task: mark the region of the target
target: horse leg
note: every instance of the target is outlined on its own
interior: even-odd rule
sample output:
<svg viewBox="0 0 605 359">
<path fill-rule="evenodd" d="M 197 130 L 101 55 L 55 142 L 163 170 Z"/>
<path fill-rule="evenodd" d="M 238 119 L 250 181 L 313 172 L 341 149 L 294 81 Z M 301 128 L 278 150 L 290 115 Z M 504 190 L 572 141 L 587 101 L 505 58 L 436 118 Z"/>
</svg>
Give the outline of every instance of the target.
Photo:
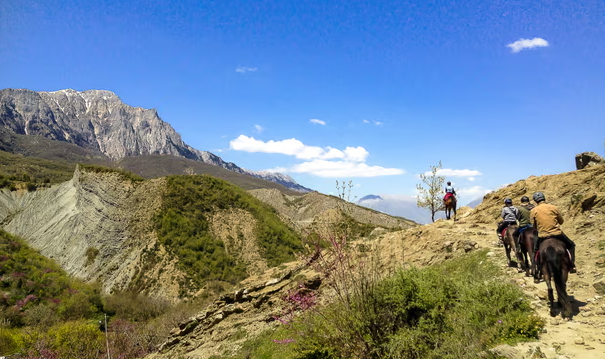
<svg viewBox="0 0 605 359">
<path fill-rule="evenodd" d="M 509 244 L 508 244 L 506 240 L 504 240 L 504 245 L 506 253 L 506 254 L 508 261 L 508 266 L 511 267 L 512 265 L 511 254 L 510 256 L 511 248 Z"/>
<path fill-rule="evenodd" d="M 530 264 L 528 260 L 528 254 L 526 250 L 524 249 L 522 252 L 523 259 L 525 268 L 525 277 L 530 277 L 531 275 Z"/>
<path fill-rule="evenodd" d="M 571 318 L 572 314 L 572 309 L 570 300 L 566 292 L 566 284 L 568 277 L 568 268 L 565 267 L 565 265 L 561 265 L 559 269 L 560 269 L 561 273 L 557 273 L 554 275 L 555 285 L 557 292 L 558 302 L 562 308 L 562 317 L 567 318 Z M 563 256 L 567 256 L 566 252 L 561 255 Z M 565 263 L 564 261 L 561 262 Z"/>
<path fill-rule="evenodd" d="M 456 220 L 456 215 L 457 211 L 456 206 L 453 207 L 454 215 L 454 223 Z"/>
<path fill-rule="evenodd" d="M 556 314 L 554 306 L 554 296 L 551 281 L 551 274 L 548 267 L 548 263 L 544 263 L 546 260 L 546 258 L 542 258 L 543 263 L 542 267 L 542 271 L 544 276 L 544 280 L 547 286 L 548 293 L 548 297 L 550 304 L 550 315 L 554 317 Z"/>
</svg>

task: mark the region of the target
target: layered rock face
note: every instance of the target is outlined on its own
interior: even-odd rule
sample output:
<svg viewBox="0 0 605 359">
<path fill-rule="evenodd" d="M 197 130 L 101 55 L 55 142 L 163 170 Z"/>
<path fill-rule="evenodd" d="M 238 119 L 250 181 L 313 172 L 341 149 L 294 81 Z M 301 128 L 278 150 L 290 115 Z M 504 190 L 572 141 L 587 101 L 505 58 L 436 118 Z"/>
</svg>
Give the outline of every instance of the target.
<svg viewBox="0 0 605 359">
<path fill-rule="evenodd" d="M 142 255 L 146 249 L 152 248 L 157 242 L 152 219 L 161 206 L 161 196 L 165 189 L 165 179 L 158 179 L 135 184 L 115 173 L 102 173 L 87 172 L 77 169 L 72 180 L 45 190 L 32 192 L 0 191 L 0 224 L 6 231 L 24 238 L 44 255 L 55 260 L 71 275 L 87 281 L 98 281 L 106 292 L 128 289 L 131 283 L 142 269 Z M 174 300 L 178 297 L 178 278 L 182 276 L 176 268 L 176 264 L 167 254 L 163 261 L 143 274 L 147 276 L 159 277 L 158 284 L 146 288 L 149 294 Z"/>
<path fill-rule="evenodd" d="M 152 154 L 164 154 L 196 160 L 221 167 L 236 172 L 250 175 L 282 184 L 295 190 L 306 192 L 310 190 L 298 184 L 289 176 L 252 171 L 244 169 L 231 162 L 226 162 L 212 153 L 195 149 L 183 142 L 180 135 L 167 123 L 163 121 L 155 110 L 126 105 L 113 92 L 101 90 L 91 90 L 80 92 L 70 89 L 51 92 L 38 92 L 22 89 L 5 89 L 0 91 L 0 126 L 9 129 L 17 134 L 41 136 L 50 139 L 72 143 L 84 148 L 98 151 L 115 160 L 128 156 Z"/>
</svg>

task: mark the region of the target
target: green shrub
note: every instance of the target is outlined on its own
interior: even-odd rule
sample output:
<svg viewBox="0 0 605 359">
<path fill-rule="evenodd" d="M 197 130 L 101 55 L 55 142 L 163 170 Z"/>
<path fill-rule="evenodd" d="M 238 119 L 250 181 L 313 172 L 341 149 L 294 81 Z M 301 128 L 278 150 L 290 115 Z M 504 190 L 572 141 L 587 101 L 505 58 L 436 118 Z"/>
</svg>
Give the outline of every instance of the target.
<svg viewBox="0 0 605 359">
<path fill-rule="evenodd" d="M 0 229 L 0 288 L 3 293 L 0 297 L 0 311 L 3 318 L 10 322 L 9 326 L 16 327 L 31 323 L 32 318 L 49 315 L 42 313 L 48 309 L 52 310 L 55 315 L 67 319 L 89 318 L 97 314 L 102 306 L 100 298 L 100 288 L 86 284 L 69 277 L 55 262 L 44 257 L 38 252 L 27 245 L 25 241 Z M 47 306 L 47 308 L 34 310 L 37 306 Z"/>
<path fill-rule="evenodd" d="M 86 251 L 87 262 L 86 263 L 87 266 L 93 264 L 96 258 L 99 253 L 99 251 L 98 249 L 93 247 L 89 247 Z"/>
<path fill-rule="evenodd" d="M 140 182 L 146 180 L 142 177 L 134 174 L 128 171 L 121 169 L 117 168 L 113 168 L 96 165 L 78 164 L 81 169 L 86 171 L 98 173 L 116 173 L 121 175 L 121 176 L 134 182 Z"/>
<path fill-rule="evenodd" d="M 0 327 L 0 355 L 10 355 L 18 352 L 22 348 L 23 342 L 21 337 L 17 331 Z"/>
<path fill-rule="evenodd" d="M 147 321 L 151 319 L 159 316 L 167 312 L 170 307 L 170 303 L 165 300 L 157 298 L 153 298 L 141 293 L 131 292 L 118 292 L 110 295 L 105 298 L 105 304 L 104 308 L 107 313 L 118 318 L 135 322 Z"/>
<path fill-rule="evenodd" d="M 51 339 L 51 347 L 58 353 L 60 358 L 68 358 L 95 359 L 99 358 L 99 354 L 105 352 L 103 332 L 100 331 L 98 325 L 81 322 L 68 322 L 51 329 L 49 332 Z"/>
<path fill-rule="evenodd" d="M 374 288 L 355 298 L 349 303 L 336 302 L 320 310 L 312 310 L 300 319 L 291 323 L 290 337 L 294 340 L 295 350 L 300 354 L 299 358 L 326 357 L 401 358 L 470 358 L 498 343 L 514 343 L 519 341 L 536 339 L 544 324 L 530 307 L 528 299 L 517 286 L 503 280 L 498 268 L 481 252 L 435 266 L 419 269 L 400 270 L 377 284 Z"/>
</svg>

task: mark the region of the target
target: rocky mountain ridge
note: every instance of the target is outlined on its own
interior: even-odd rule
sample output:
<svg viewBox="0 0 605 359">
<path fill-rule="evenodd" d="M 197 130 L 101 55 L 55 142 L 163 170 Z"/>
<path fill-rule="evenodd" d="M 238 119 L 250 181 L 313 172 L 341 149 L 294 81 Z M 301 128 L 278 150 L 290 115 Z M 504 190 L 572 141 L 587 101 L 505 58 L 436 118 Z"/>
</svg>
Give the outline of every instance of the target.
<svg viewBox="0 0 605 359">
<path fill-rule="evenodd" d="M 214 165 L 236 172 L 249 175 L 279 183 L 297 191 L 306 192 L 311 190 L 300 185 L 288 175 L 252 171 L 242 168 L 231 162 L 226 162 L 211 152 L 197 150 L 186 144 L 172 127 L 161 119 L 156 110 L 130 106 L 123 103 L 117 95 L 110 91 L 100 90 L 90 90 L 81 92 L 70 89 L 51 92 L 39 92 L 23 89 L 0 89 L 0 126 L 10 130 L 16 134 L 40 136 L 50 139 L 72 143 L 78 146 L 102 153 L 114 161 L 127 156 L 134 156 L 148 154 L 164 154 L 191 159 Z"/>
</svg>

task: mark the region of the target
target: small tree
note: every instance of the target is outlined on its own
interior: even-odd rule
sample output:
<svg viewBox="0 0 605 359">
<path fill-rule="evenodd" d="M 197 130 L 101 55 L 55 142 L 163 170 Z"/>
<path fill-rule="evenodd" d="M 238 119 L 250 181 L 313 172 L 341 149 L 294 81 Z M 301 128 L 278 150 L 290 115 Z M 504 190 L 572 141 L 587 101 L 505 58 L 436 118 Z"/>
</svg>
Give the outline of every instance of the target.
<svg viewBox="0 0 605 359">
<path fill-rule="evenodd" d="M 417 184 L 417 188 L 419 192 L 417 199 L 417 206 L 423 208 L 428 208 L 431 212 L 431 218 L 434 223 L 434 214 L 443 209 L 442 190 L 445 179 L 445 177 L 438 174 L 442 167 L 441 160 L 437 166 L 430 166 L 431 170 L 430 173 L 426 173 L 420 174 L 420 178 L 424 184 Z"/>
</svg>

